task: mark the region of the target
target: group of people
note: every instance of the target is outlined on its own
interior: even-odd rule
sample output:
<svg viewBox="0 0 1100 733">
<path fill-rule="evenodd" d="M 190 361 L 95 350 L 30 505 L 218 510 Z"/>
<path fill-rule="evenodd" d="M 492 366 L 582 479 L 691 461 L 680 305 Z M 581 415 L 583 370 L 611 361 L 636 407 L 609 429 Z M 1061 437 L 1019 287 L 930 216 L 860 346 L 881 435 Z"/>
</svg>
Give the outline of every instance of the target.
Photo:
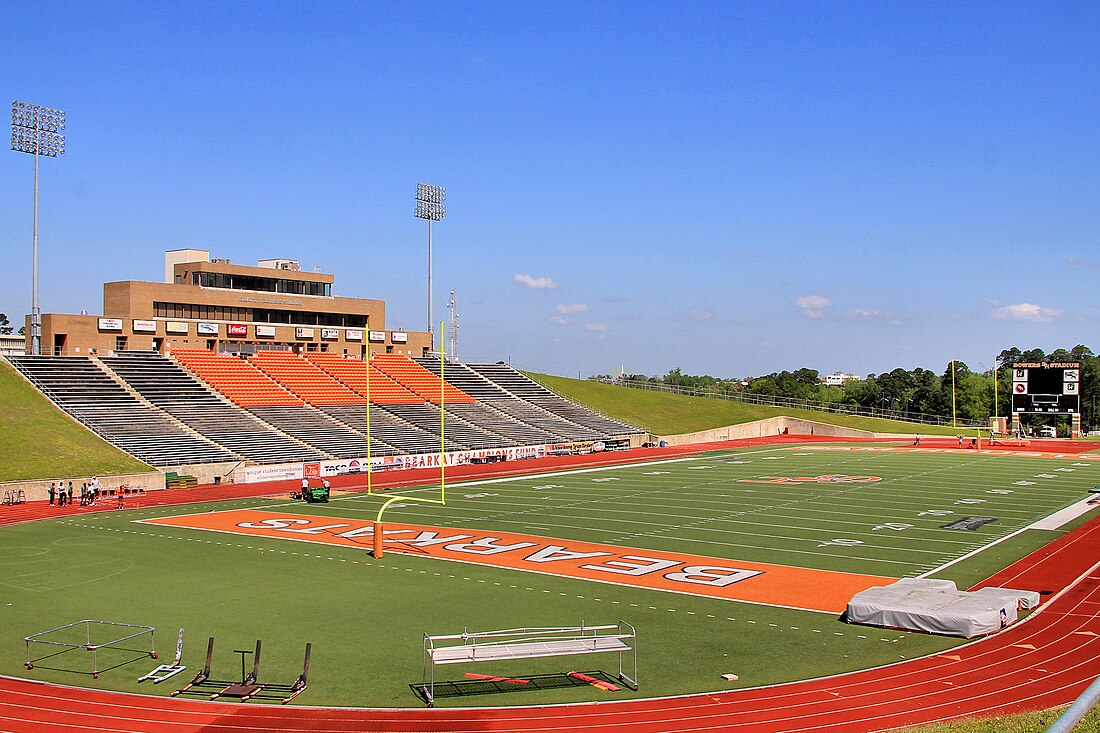
<svg viewBox="0 0 1100 733">
<path fill-rule="evenodd" d="M 73 503 L 77 497 L 73 482 L 58 481 L 57 483 L 51 482 L 47 492 L 50 505 L 65 506 Z M 94 506 L 101 493 L 101 487 L 97 477 L 92 477 L 91 482 L 84 482 L 79 490 L 79 506 Z"/>
</svg>

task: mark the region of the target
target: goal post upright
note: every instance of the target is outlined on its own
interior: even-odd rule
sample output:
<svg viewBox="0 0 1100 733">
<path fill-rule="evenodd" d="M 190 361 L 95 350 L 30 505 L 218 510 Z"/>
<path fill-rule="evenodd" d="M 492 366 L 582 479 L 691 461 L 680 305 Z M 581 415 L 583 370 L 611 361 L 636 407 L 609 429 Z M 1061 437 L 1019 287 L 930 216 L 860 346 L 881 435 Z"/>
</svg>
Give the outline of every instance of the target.
<svg viewBox="0 0 1100 733">
<path fill-rule="evenodd" d="M 367 483 L 368 495 L 372 494 L 372 478 L 373 468 L 371 460 L 370 401 L 370 368 L 371 350 L 369 336 L 368 340 L 366 358 L 366 385 L 365 389 L 366 405 L 366 413 L 365 417 L 366 423 L 366 449 L 367 471 Z"/>
<path fill-rule="evenodd" d="M 440 362 L 440 491 L 438 500 L 404 495 L 396 495 L 389 498 L 381 505 L 373 523 L 373 544 L 374 556 L 377 560 L 384 556 L 384 531 L 383 514 L 388 507 L 398 501 L 445 505 L 445 415 L 443 358 Z M 440 353 L 442 358 L 444 339 L 444 322 L 441 320 L 439 329 Z"/>
</svg>

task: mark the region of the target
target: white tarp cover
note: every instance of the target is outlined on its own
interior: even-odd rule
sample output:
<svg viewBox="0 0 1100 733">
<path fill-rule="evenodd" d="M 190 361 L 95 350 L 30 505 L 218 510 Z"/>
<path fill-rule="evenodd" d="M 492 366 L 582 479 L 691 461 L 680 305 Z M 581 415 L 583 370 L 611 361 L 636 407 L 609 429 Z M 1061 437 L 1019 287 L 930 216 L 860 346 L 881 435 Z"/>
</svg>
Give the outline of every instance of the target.
<svg viewBox="0 0 1100 733">
<path fill-rule="evenodd" d="M 911 630 L 969 638 L 995 632 L 1017 621 L 1019 607 L 1034 608 L 1039 604 L 1039 593 L 999 588 L 986 588 L 973 592 L 958 591 L 953 581 L 928 579 L 903 579 L 891 585 L 875 587 L 855 594 L 847 605 L 846 620 L 851 623 Z"/>
</svg>

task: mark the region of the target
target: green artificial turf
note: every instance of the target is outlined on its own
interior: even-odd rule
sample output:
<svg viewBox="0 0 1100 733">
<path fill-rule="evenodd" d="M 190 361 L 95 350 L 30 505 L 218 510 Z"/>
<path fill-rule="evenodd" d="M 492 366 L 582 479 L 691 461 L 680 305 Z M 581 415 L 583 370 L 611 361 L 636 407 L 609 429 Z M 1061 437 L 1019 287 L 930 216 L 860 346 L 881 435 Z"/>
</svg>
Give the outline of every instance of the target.
<svg viewBox="0 0 1100 733">
<path fill-rule="evenodd" d="M 216 636 L 214 677 L 240 678 L 240 650 L 264 639 L 262 680 L 289 683 L 299 674 L 305 642 L 314 644 L 309 688 L 296 704 L 417 707 L 410 685 L 420 681 L 423 634 L 538 626 L 614 623 L 623 618 L 638 628 L 641 691 L 609 694 L 589 687 L 490 694 L 439 700 L 438 705 L 517 705 L 648 697 L 772 684 L 887 664 L 953 648 L 962 640 L 843 624 L 835 615 L 718 600 L 391 553 L 375 561 L 366 544 L 360 549 L 141 524 L 136 519 L 257 506 L 303 514 L 372 519 L 384 497 L 351 495 L 320 506 L 262 499 L 84 515 L 76 508 L 69 517 L 0 529 L 1 672 L 61 683 L 167 695 L 201 669 L 208 636 Z M 937 567 L 1084 496 L 1100 468 L 1056 460 L 977 455 L 814 451 L 771 446 L 679 461 L 449 485 L 446 507 L 409 503 L 387 509 L 387 521 L 515 532 L 729 558 L 859 572 L 912 575 Z M 185 673 L 160 686 L 135 681 L 157 663 L 139 653 L 114 654 L 120 666 L 92 680 L 86 652 L 70 652 L 23 670 L 23 636 L 86 618 L 157 626 L 160 657 L 169 657 L 178 626 L 186 628 Z M 511 676 L 617 669 L 615 655 L 593 655 L 438 668 L 438 679 L 460 679 L 465 671 Z M 939 573 L 965 586 L 1060 535 L 1061 531 L 1027 531 Z M 874 473 L 885 479 L 873 484 L 774 485 L 742 482 L 746 478 Z M 973 531 L 944 530 L 944 517 L 920 517 L 923 510 L 971 512 L 972 506 L 999 520 Z M 861 540 L 861 546 L 821 545 L 835 537 Z M 1017 487 L 1016 482 L 1046 471 L 1052 478 Z M 956 500 L 986 497 L 981 505 L 955 505 Z M 404 491 L 436 496 L 438 486 Z M 1013 494 L 986 492 L 1009 485 Z M 906 529 L 875 529 L 888 522 Z"/>
<path fill-rule="evenodd" d="M 29 384 L 6 362 L 0 361 L 0 441 L 0 481 L 146 472 L 151 468 L 109 444 L 65 415 Z"/>
</svg>

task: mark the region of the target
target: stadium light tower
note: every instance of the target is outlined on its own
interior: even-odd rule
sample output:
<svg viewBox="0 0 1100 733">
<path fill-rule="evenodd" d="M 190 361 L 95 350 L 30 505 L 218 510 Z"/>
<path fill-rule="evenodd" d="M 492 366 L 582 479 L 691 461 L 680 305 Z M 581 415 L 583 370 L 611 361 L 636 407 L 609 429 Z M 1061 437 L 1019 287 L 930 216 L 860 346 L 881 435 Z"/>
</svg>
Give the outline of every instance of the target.
<svg viewBox="0 0 1100 733">
<path fill-rule="evenodd" d="M 457 346 L 457 338 L 459 326 L 458 321 L 458 316 L 456 308 L 455 289 L 450 289 L 450 299 L 447 305 L 450 315 L 449 351 L 448 358 L 453 363 L 458 363 Z"/>
<path fill-rule="evenodd" d="M 32 266 L 31 355 L 41 355 L 41 315 L 39 305 L 38 270 L 38 156 L 57 157 L 65 152 L 65 136 L 59 133 L 65 129 L 65 111 L 14 101 L 12 105 L 12 127 L 11 150 L 32 154 L 34 158 L 33 247 Z"/>
<path fill-rule="evenodd" d="M 417 187 L 415 217 L 428 220 L 427 316 L 427 331 L 433 334 L 432 303 L 432 222 L 441 220 L 445 218 L 446 210 L 445 201 L 446 191 L 444 187 L 418 182 Z"/>
</svg>

